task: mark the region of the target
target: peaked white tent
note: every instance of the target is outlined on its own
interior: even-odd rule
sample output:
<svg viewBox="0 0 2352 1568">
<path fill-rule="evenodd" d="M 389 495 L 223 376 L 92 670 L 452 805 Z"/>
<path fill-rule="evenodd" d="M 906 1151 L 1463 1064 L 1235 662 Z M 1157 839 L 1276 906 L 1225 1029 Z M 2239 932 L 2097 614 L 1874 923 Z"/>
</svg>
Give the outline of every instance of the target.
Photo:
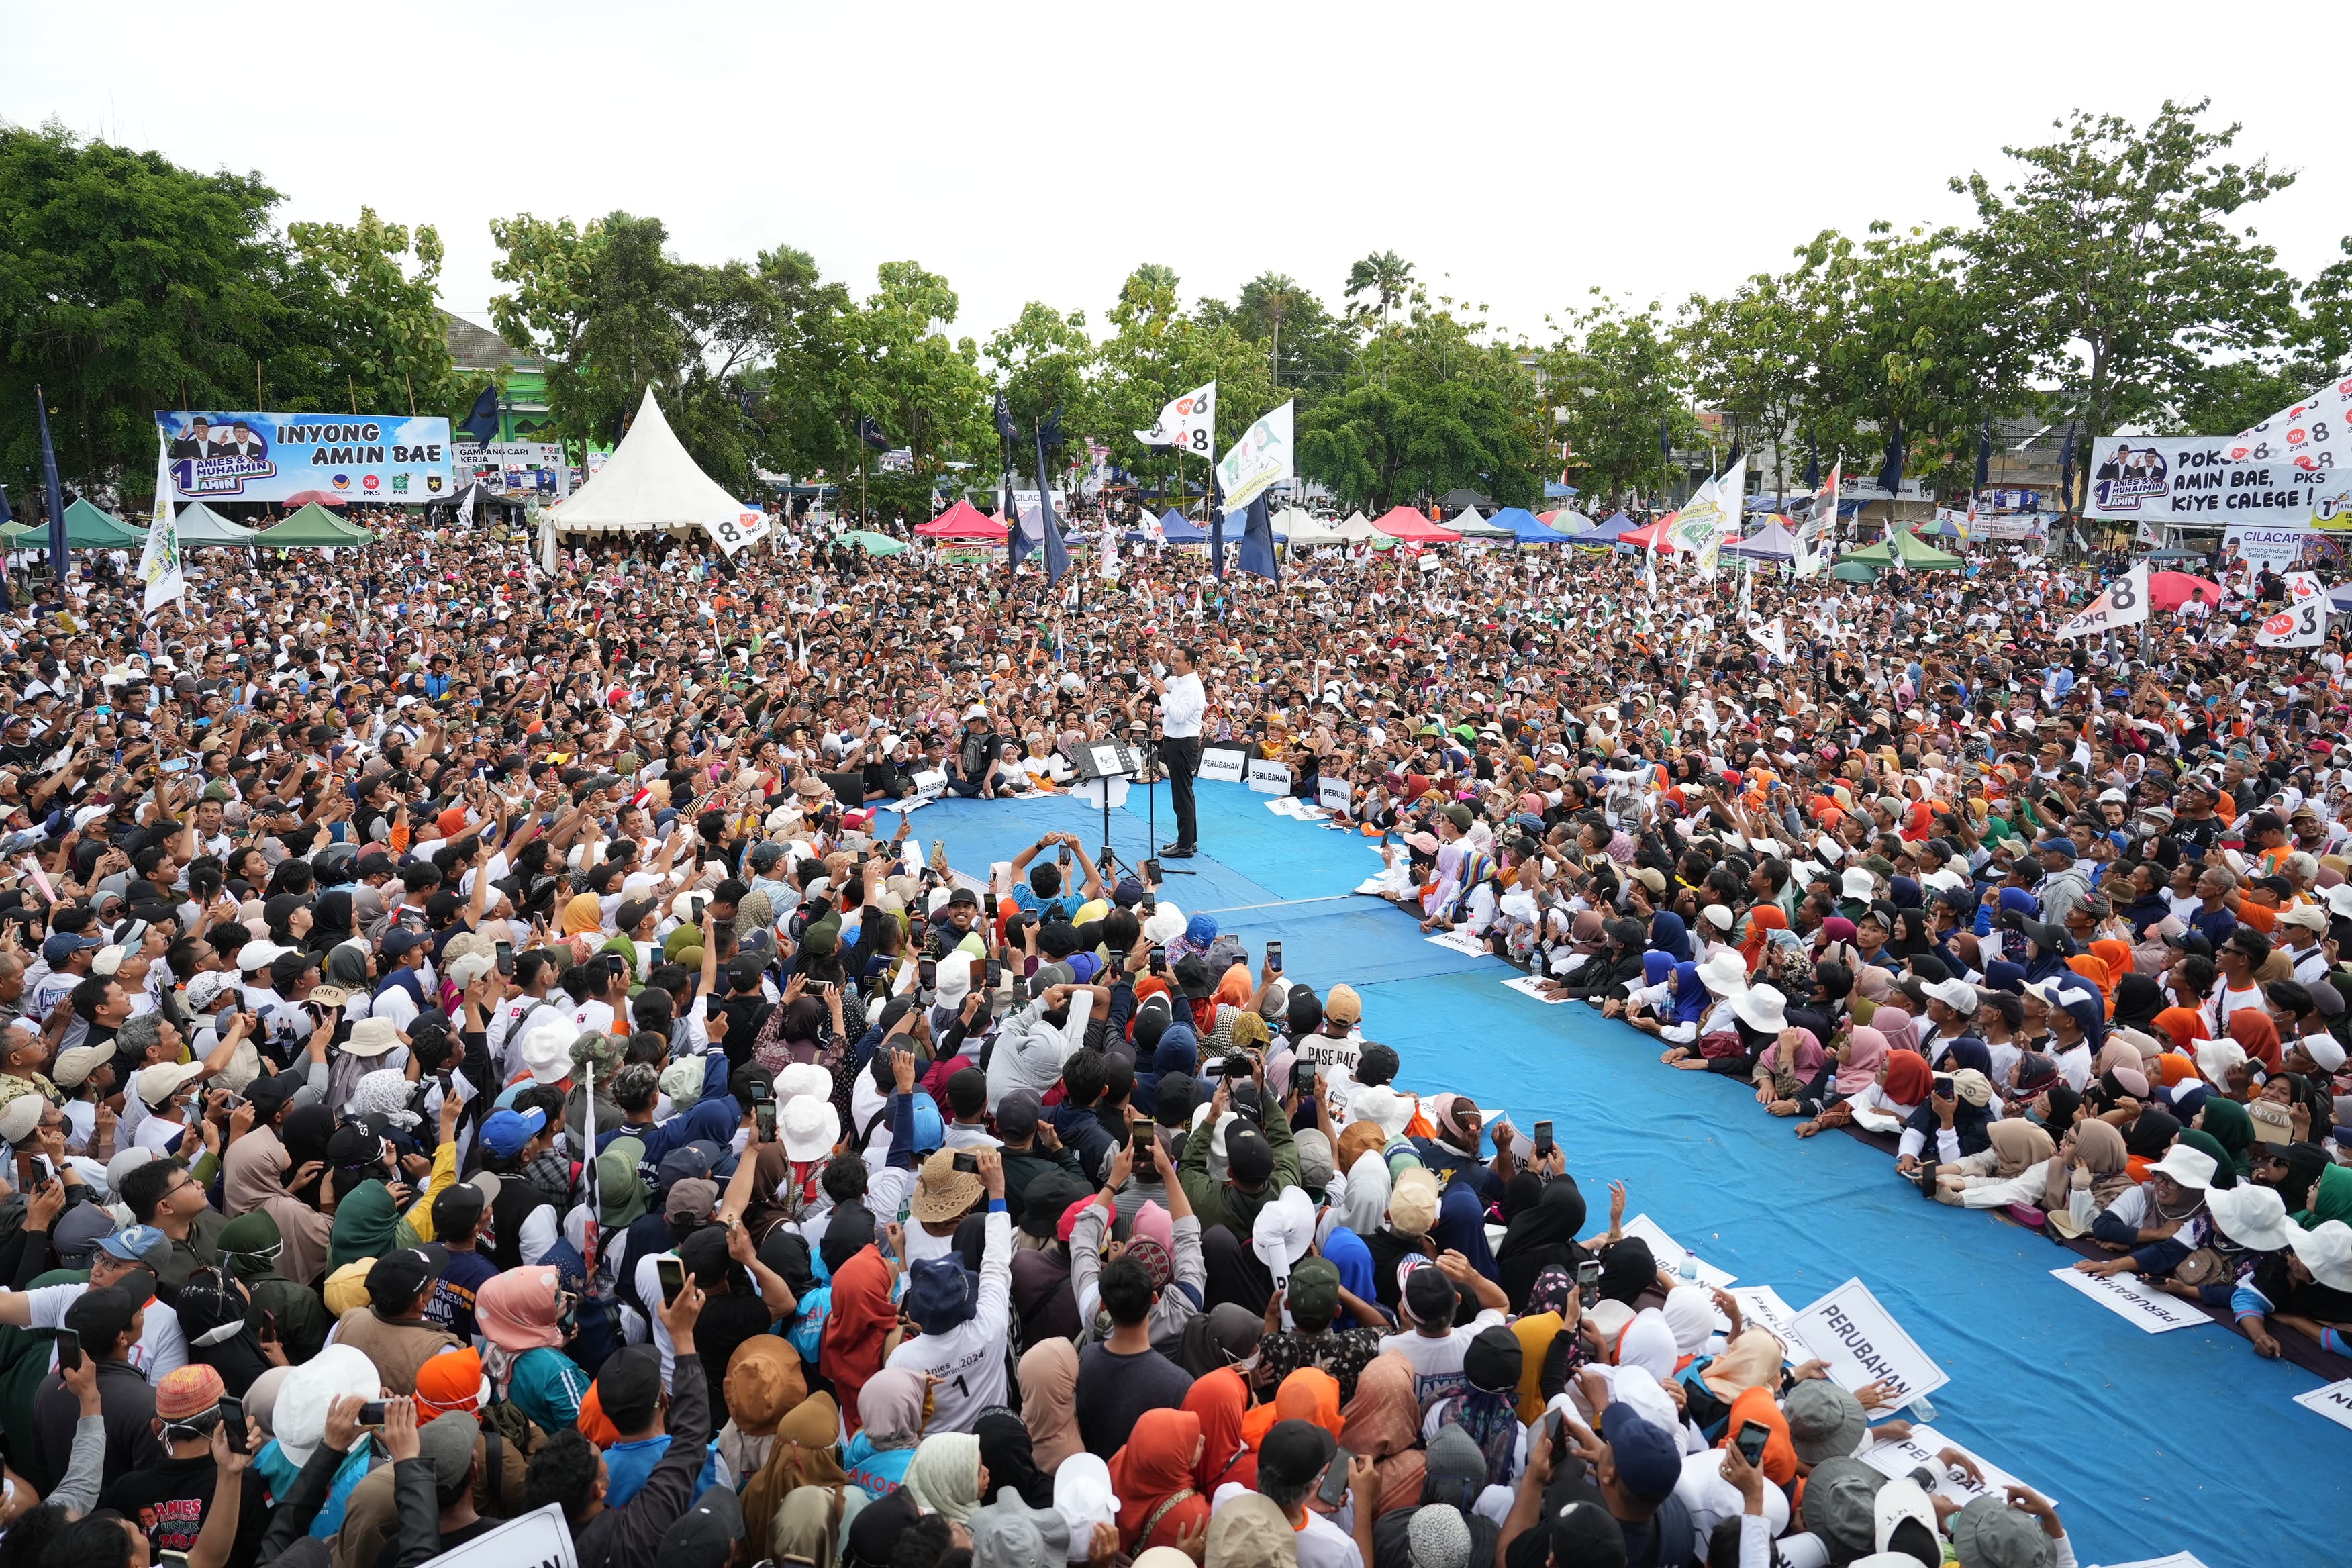
<svg viewBox="0 0 2352 1568">
<path fill-rule="evenodd" d="M 1344 544 L 1348 539 L 1337 526 L 1315 520 L 1302 510 L 1296 510 L 1287 530 L 1288 543 L 1294 548 Z"/>
<path fill-rule="evenodd" d="M 597 474 L 551 511 L 553 525 L 560 533 L 646 532 L 699 526 L 711 521 L 734 518 L 745 509 L 740 501 L 704 473 L 682 447 L 666 419 L 649 385 L 637 415 L 622 441 Z"/>
<path fill-rule="evenodd" d="M 1272 515 L 1269 521 L 1270 532 L 1278 540 L 1286 540 L 1295 542 L 1299 541 L 1302 528 L 1311 534 L 1319 528 L 1308 512 L 1294 504 Z"/>
<path fill-rule="evenodd" d="M 1513 530 L 1507 526 L 1498 526 L 1474 508 L 1465 510 L 1457 516 L 1446 518 L 1438 525 L 1469 539 L 1510 539 L 1515 537 Z"/>
<path fill-rule="evenodd" d="M 178 512 L 175 522 L 178 542 L 183 549 L 197 547 L 233 547 L 251 544 L 257 532 L 222 517 L 201 502 L 186 505 Z"/>
</svg>

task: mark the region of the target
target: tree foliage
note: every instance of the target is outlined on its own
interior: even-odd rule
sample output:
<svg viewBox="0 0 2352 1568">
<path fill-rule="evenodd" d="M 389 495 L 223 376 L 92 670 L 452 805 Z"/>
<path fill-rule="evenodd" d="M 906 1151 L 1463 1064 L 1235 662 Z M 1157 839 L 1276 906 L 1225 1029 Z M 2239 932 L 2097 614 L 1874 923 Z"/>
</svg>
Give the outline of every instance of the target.
<svg viewBox="0 0 2352 1568">
<path fill-rule="evenodd" d="M 289 225 L 287 235 L 292 254 L 289 304 L 306 341 L 297 347 L 298 374 L 305 383 L 290 405 L 360 413 L 412 412 L 445 416 L 459 413 L 474 391 L 457 375 L 438 306 L 438 279 L 445 255 L 436 228 L 387 223 L 364 205 L 355 225 L 305 222 Z M 414 271 L 403 260 L 413 251 Z"/>
</svg>

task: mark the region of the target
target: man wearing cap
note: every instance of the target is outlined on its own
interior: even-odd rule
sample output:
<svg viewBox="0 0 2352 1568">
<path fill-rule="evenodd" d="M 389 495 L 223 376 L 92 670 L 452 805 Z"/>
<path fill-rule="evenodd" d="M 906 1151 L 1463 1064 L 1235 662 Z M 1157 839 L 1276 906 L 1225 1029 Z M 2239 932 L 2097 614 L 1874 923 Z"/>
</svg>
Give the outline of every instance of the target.
<svg viewBox="0 0 2352 1568">
<path fill-rule="evenodd" d="M 100 1234 L 91 1247 L 86 1281 L 39 1285 L 26 1290 L 0 1292 L 0 1324 L 54 1330 L 68 1323 L 71 1306 L 89 1291 L 119 1287 L 144 1303 L 141 1337 L 127 1354 L 128 1363 L 142 1375 L 154 1380 L 188 1363 L 189 1353 L 175 1311 L 169 1305 L 153 1298 L 155 1276 L 171 1255 L 171 1239 L 152 1226 L 140 1225 Z M 81 1205 L 62 1224 L 85 1214 L 110 1226 L 107 1210 Z"/>
<path fill-rule="evenodd" d="M 434 1196 L 430 1212 L 435 1239 L 448 1256 L 441 1271 L 434 1279 L 424 1308 L 426 1321 L 454 1335 L 461 1345 L 471 1342 L 478 1333 L 474 1309 L 478 1290 L 499 1272 L 494 1264 L 478 1249 L 478 1232 L 487 1215 L 488 1198 L 483 1188 L 471 1182 L 457 1182 L 444 1188 Z"/>
<path fill-rule="evenodd" d="M 335 1331 L 336 1342 L 359 1348 L 374 1363 L 388 1394 L 414 1394 L 417 1367 L 433 1356 L 462 1343 L 451 1331 L 425 1321 L 427 1300 L 448 1261 L 446 1249 L 436 1244 L 396 1249 L 375 1260 L 367 1276 L 368 1302 L 342 1313 Z"/>
<path fill-rule="evenodd" d="M 1374 1562 L 1374 1522 L 1380 1509 L 1381 1480 L 1375 1459 L 1369 1454 L 1351 1454 L 1348 1468 L 1348 1500 L 1352 1506 L 1352 1531 L 1342 1531 L 1331 1517 L 1307 1506 L 1309 1496 L 1318 1488 L 1339 1451 L 1333 1434 L 1310 1421 L 1286 1419 L 1275 1422 L 1260 1445 L 1255 1492 L 1278 1510 L 1294 1533 L 1292 1543 L 1299 1568 L 1366 1568 Z M 1239 1483 L 1228 1481 L 1215 1489 L 1212 1512 L 1212 1541 L 1215 1540 L 1219 1520 L 1252 1493 Z"/>
<path fill-rule="evenodd" d="M 996 1152 L 984 1150 L 971 1153 L 987 1199 L 982 1272 L 974 1279 L 953 1252 L 913 1263 L 901 1308 L 919 1331 L 892 1352 L 885 1364 L 933 1379 L 934 1415 L 927 1430 L 969 1432 L 986 1407 L 1004 1402 L 1006 1382 L 1004 1349 L 1010 1319 L 1011 1223 L 1005 1201 L 1003 1159 Z"/>
<path fill-rule="evenodd" d="M 142 1339 L 142 1302 L 148 1289 L 127 1281 L 81 1293 L 64 1312 L 61 1326 L 77 1332 L 85 1360 L 95 1363 L 95 1386 L 106 1435 L 101 1468 L 101 1489 L 136 1469 L 152 1467 L 163 1457 L 154 1431 L 155 1389 L 130 1359 Z M 43 1495 L 55 1489 L 69 1464 L 76 1426 L 83 1413 L 85 1394 L 66 1385 L 61 1373 L 53 1369 L 41 1383 L 32 1403 L 32 1426 L 16 1451 L 30 1460 L 24 1473 Z"/>
<path fill-rule="evenodd" d="M 1221 1077 L 1212 1098 L 1208 1120 L 1186 1143 L 1179 1163 L 1179 1178 L 1205 1233 L 1210 1226 L 1224 1225 L 1246 1244 L 1252 1236 L 1258 1212 L 1286 1187 L 1300 1184 L 1299 1153 L 1286 1117 L 1277 1113 L 1267 1118 L 1262 1130 L 1233 1110 L 1233 1081 Z M 1212 1178 L 1209 1163 L 1219 1128 L 1224 1131 L 1226 1174 L 1223 1182 Z"/>
<path fill-rule="evenodd" d="M 101 1493 L 99 1506 L 118 1511 L 146 1535 L 152 1563 L 163 1563 L 163 1552 L 192 1552 L 219 1484 L 210 1438 L 222 1419 L 218 1403 L 226 1392 L 219 1373 L 209 1365 L 190 1364 L 155 1381 L 153 1429 L 165 1455 L 158 1463 L 125 1473 Z M 242 1489 L 231 1563 L 255 1563 L 268 1521 L 267 1486 L 261 1474 L 248 1466 L 238 1476 Z"/>
</svg>

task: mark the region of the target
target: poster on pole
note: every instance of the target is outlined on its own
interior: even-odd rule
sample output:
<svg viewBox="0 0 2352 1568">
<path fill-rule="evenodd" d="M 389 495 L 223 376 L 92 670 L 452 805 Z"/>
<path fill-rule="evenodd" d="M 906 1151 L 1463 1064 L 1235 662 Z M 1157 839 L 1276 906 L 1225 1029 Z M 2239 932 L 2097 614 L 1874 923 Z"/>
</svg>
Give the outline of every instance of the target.
<svg viewBox="0 0 2352 1568">
<path fill-rule="evenodd" d="M 419 503 L 453 494 L 449 423 L 445 417 L 380 416 L 322 416 L 280 413 L 157 410 L 153 416 L 163 437 L 174 495 L 178 500 L 280 502 L 307 490 L 378 503 Z"/>
<path fill-rule="evenodd" d="M 1250 502 L 1276 485 L 1289 481 L 1294 474 L 1293 449 L 1295 399 L 1258 418 L 1217 464 L 1217 477 L 1223 492 L 1222 504 L 1228 514 L 1245 509 Z"/>
<path fill-rule="evenodd" d="M 1797 1323 L 1808 1349 L 1828 1364 L 1830 1379 L 1851 1392 L 1877 1382 L 1887 1389 L 1892 1405 L 1899 1407 L 1946 1385 L 1949 1376 L 1916 1345 L 1859 1279 L 1852 1279 L 1800 1311 Z"/>
<path fill-rule="evenodd" d="M 2307 533 L 2302 526 L 2231 525 L 2225 530 L 2221 563 L 2215 574 L 2225 589 L 2242 597 L 2254 596 L 2256 581 L 2264 569 L 2282 574 L 2299 561 Z"/>
</svg>

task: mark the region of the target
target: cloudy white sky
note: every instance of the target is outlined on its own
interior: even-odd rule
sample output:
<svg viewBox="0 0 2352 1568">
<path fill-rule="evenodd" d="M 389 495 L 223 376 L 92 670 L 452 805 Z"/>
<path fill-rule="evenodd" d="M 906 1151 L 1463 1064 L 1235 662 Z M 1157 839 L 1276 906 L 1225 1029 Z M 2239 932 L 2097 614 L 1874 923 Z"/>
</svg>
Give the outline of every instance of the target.
<svg viewBox="0 0 2352 1568">
<path fill-rule="evenodd" d="M 2303 174 L 2258 220 L 2298 273 L 2327 264 L 2352 219 L 2340 198 L 2352 159 L 2326 74 L 2300 87 L 2282 49 L 2231 50 L 2207 6 L 1977 3 L 1959 13 L 1845 6 L 1295 4 L 1046 5 L 571 4 L 531 10 L 428 4 L 229 7 L 0 0 L 0 115 L 155 148 L 184 165 L 257 170 L 288 196 L 280 218 L 351 218 L 364 203 L 392 220 L 436 223 L 448 249 L 444 302 L 478 321 L 496 290 L 488 219 L 519 211 L 585 219 L 618 207 L 663 217 L 679 256 L 712 261 L 791 243 L 865 292 L 879 262 L 912 258 L 950 278 L 963 303 L 956 331 L 983 338 L 1033 298 L 1100 315 L 1136 263 L 1173 266 L 1187 297 L 1231 293 L 1262 268 L 1291 272 L 1335 306 L 1353 258 L 1393 247 L 1428 280 L 1532 337 L 1596 288 L 1669 302 L 1785 264 L 1791 247 L 1822 226 L 1960 216 L 1948 175 L 2002 166 L 2001 144 L 2036 141 L 2074 106 L 2144 117 L 2166 98 L 2213 97 L 2213 118 L 2243 121 L 2239 148 Z"/>
</svg>

